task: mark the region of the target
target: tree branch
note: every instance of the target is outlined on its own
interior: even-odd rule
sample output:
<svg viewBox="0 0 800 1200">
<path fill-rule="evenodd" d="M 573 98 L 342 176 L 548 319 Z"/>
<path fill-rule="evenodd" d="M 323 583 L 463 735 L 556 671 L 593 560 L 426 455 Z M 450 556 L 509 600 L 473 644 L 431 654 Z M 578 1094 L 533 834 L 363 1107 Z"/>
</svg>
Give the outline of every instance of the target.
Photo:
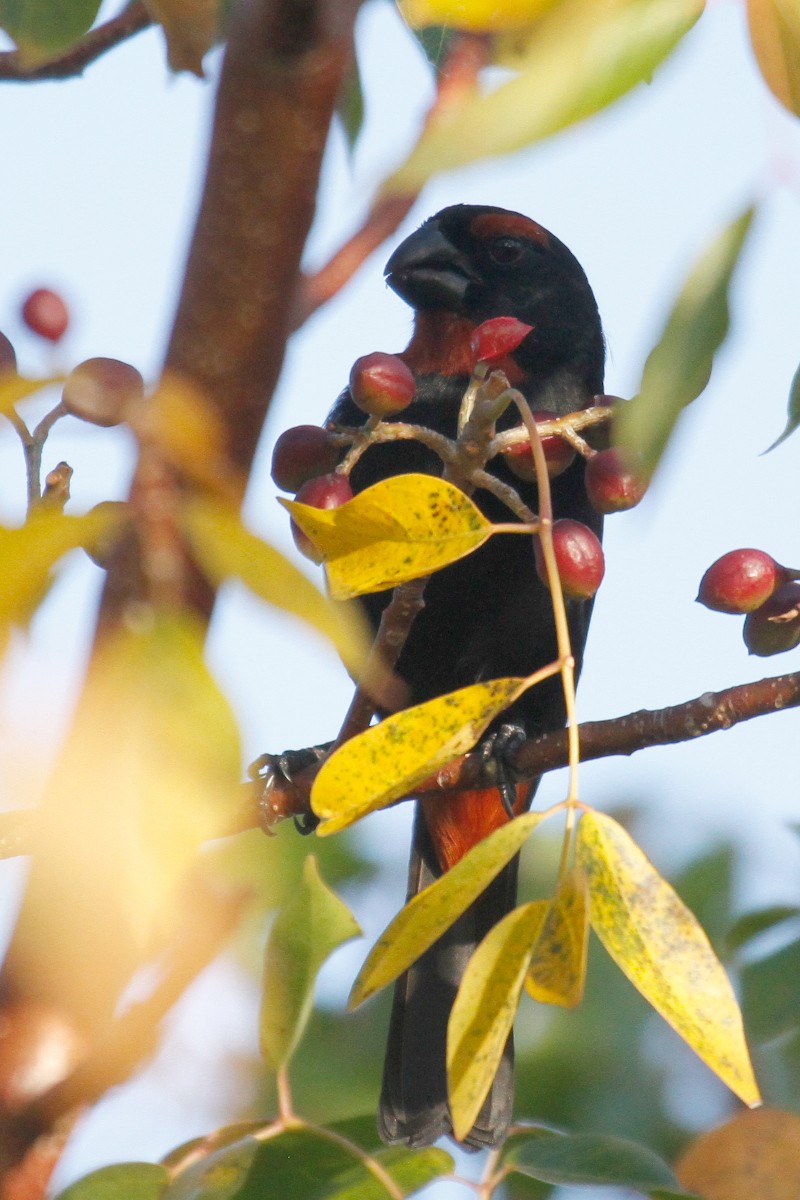
<svg viewBox="0 0 800 1200">
<path fill-rule="evenodd" d="M 87 33 L 76 43 L 60 54 L 45 62 L 30 66 L 21 61 L 19 51 L 0 52 L 0 81 L 23 82 L 66 79 L 81 75 L 85 69 L 109 50 L 153 24 L 153 20 L 142 0 L 134 0 L 115 17 Z"/>
<path fill-rule="evenodd" d="M 616 718 L 579 725 L 581 761 L 635 753 L 652 747 L 685 742 L 764 715 L 800 706 L 800 671 L 728 688 L 716 693 L 707 692 L 696 698 L 661 710 L 642 710 Z M 263 824 L 266 811 L 272 824 L 289 816 L 307 816 L 312 812 L 309 799 L 311 785 L 321 763 L 317 763 L 289 782 L 278 771 L 243 786 L 243 803 L 236 829 Z M 516 753 L 513 765 L 522 778 L 533 778 L 569 764 L 567 730 L 560 730 L 527 740 Z M 455 760 L 402 800 L 415 799 L 421 795 L 488 785 L 483 756 L 472 752 Z"/>
</svg>

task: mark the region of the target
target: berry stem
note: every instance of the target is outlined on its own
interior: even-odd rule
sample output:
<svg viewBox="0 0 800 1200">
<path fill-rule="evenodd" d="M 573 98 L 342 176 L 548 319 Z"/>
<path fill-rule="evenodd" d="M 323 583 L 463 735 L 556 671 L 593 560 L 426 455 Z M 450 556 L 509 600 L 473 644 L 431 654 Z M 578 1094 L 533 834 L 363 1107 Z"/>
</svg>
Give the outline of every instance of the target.
<svg viewBox="0 0 800 1200">
<path fill-rule="evenodd" d="M 522 394 L 512 388 L 511 397 L 517 408 L 529 436 L 535 467 L 539 497 L 539 534 L 552 601 L 567 721 L 569 756 L 569 782 L 567 800 L 567 816 L 564 845 L 560 867 L 560 876 L 565 873 L 574 821 L 574 806 L 578 799 L 578 773 L 580 752 L 575 693 L 574 661 L 562 588 L 555 556 L 552 531 L 553 515 L 550 481 L 540 433 L 530 407 Z"/>
</svg>

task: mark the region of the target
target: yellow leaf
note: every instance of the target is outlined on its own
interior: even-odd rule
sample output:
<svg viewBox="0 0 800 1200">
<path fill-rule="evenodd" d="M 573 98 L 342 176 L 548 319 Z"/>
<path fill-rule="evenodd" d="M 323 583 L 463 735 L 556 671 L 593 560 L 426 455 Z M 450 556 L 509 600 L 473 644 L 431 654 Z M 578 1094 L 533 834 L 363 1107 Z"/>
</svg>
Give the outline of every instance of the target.
<svg viewBox="0 0 800 1200">
<path fill-rule="evenodd" d="M 747 1104 L 754 1105 L 761 1101 L 748 1055 L 740 1011 L 730 982 L 699 923 L 626 832 L 611 817 L 595 812 L 586 812 L 580 821 L 576 854 L 588 877 L 592 927 L 613 959 L 641 993 L 718 1076 Z"/>
<path fill-rule="evenodd" d="M 526 989 L 533 998 L 541 1002 L 569 1007 L 576 1007 L 582 999 L 585 984 L 589 926 L 588 887 L 585 872 L 576 865 L 560 884 L 554 898 L 547 906 L 547 914 L 533 950 L 525 983 Z"/>
<path fill-rule="evenodd" d="M 167 42 L 169 65 L 173 71 L 187 70 L 203 78 L 203 57 L 214 43 L 219 32 L 220 0 L 144 0 L 154 19 L 162 25 Z"/>
<path fill-rule="evenodd" d="M 46 388 L 63 384 L 65 377 L 61 375 L 56 375 L 38 379 L 29 378 L 19 375 L 12 371 L 2 371 L 0 375 L 0 413 L 10 413 L 18 403 Z"/>
<path fill-rule="evenodd" d="M 542 818 L 539 813 L 528 813 L 514 819 L 485 838 L 439 879 L 410 900 L 385 930 L 370 952 L 352 988 L 348 1007 L 354 1008 L 398 977 L 438 939 L 486 888 L 491 881 L 519 850 Z"/>
<path fill-rule="evenodd" d="M 748 0 L 747 6 L 750 34 L 754 52 L 764 79 L 775 96 L 789 111 L 800 115 L 800 8 L 796 0 Z"/>
<path fill-rule="evenodd" d="M 46 591 L 53 566 L 66 552 L 84 545 L 90 545 L 113 524 L 114 516 L 108 512 L 95 510 L 82 516 L 64 516 L 61 512 L 39 509 L 22 527 L 11 529 L 0 527 L 0 577 L 4 581 L 0 593 L 0 651 L 4 645 L 11 626 L 27 622 Z"/>
<path fill-rule="evenodd" d="M 527 687 L 527 679 L 509 678 L 475 684 L 397 713 L 344 744 L 326 760 L 316 777 L 311 792 L 312 809 L 324 822 L 317 831 L 322 836 L 341 830 L 368 813 L 388 805 L 411 792 L 438 769 L 472 748 L 493 719 L 508 707 Z"/>
<path fill-rule="evenodd" d="M 519 74 L 492 90 L 478 90 L 448 115 L 428 125 L 409 157 L 387 183 L 387 192 L 402 193 L 417 191 L 431 175 L 461 166 L 485 156 L 507 153 L 543 139 L 601 110 L 649 78 L 700 16 L 705 0 L 619 0 L 603 3 L 598 0 L 561 0 L 541 16 L 526 49 L 514 58 Z"/>
<path fill-rule="evenodd" d="M 335 606 L 291 563 L 275 549 L 244 528 L 238 514 L 233 509 L 204 500 L 187 501 L 183 511 L 183 520 L 199 563 L 216 584 L 230 577 L 238 577 L 253 592 L 267 602 L 300 618 L 334 644 L 351 674 L 358 678 L 372 640 L 365 620 L 356 606 Z"/>
<path fill-rule="evenodd" d="M 462 490 L 434 476 L 409 474 L 396 476 L 373 485 L 339 508 L 323 510 L 281 498 L 280 502 L 289 510 L 294 521 L 313 542 L 325 561 L 331 596 L 340 600 L 366 593 L 383 590 L 425 575 L 462 558 L 486 542 L 493 528 Z"/>
<path fill-rule="evenodd" d="M 440 25 L 479 32 L 495 32 L 523 27 L 536 19 L 541 13 L 555 4 L 559 0 L 400 0 L 400 10 L 406 21 L 413 27 Z"/>
<path fill-rule="evenodd" d="M 469 1134 L 495 1076 L 517 1009 L 533 947 L 542 929 L 549 906 L 546 901 L 535 901 L 515 909 L 492 928 L 471 957 L 455 999 L 448 1024 L 447 1041 L 448 1093 L 455 1137 L 460 1140 Z"/>
</svg>

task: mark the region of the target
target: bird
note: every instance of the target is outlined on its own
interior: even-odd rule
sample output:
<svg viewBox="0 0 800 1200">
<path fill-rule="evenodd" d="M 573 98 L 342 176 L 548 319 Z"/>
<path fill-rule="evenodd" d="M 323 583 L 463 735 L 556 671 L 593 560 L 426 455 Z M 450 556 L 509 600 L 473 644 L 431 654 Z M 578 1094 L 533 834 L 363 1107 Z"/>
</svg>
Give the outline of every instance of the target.
<svg viewBox="0 0 800 1200">
<path fill-rule="evenodd" d="M 434 214 L 396 248 L 385 266 L 385 282 L 413 311 L 413 334 L 399 356 L 413 372 L 416 385 L 413 402 L 399 417 L 455 438 L 460 404 L 475 362 L 470 340 L 476 327 L 490 318 L 512 316 L 533 327 L 515 351 L 498 364 L 534 409 L 564 414 L 584 408 L 603 390 L 605 342 L 594 294 L 577 259 L 558 238 L 524 214 L 492 206 L 457 204 Z M 497 536 L 468 557 L 433 574 L 426 587 L 424 607 L 414 621 L 396 667 L 414 705 L 476 682 L 507 676 L 526 676 L 558 657 L 550 593 L 537 577 L 530 538 Z M 386 1143 L 421 1147 L 452 1133 L 446 1081 L 446 1026 L 460 980 L 475 946 L 516 904 L 518 862 L 510 863 L 454 925 L 395 983 L 378 1117 L 379 1134 Z M 417 801 L 406 898 L 429 886 L 485 836 L 509 819 L 498 788 L 483 788 Z M 563 727 L 566 717 L 559 675 L 525 692 L 487 732 L 483 746 L 492 753 L 501 727 L 526 736 Z M 372 445 L 353 467 L 350 483 L 355 494 L 383 479 L 406 472 L 443 473 L 440 459 L 419 442 L 405 440 Z M 513 1041 L 511 1036 L 485 1103 L 463 1145 L 470 1149 L 495 1147 L 505 1139 L 513 1114 Z M 602 519 L 591 507 L 583 485 L 583 459 L 579 456 L 551 485 L 554 516 L 580 520 L 600 536 Z M 566 601 L 576 671 L 580 671 L 592 601 Z M 499 456 L 488 469 L 517 489 L 525 503 L 537 512 L 537 486 L 514 477 Z M 330 414 L 329 423 L 352 427 L 366 420 L 345 389 Z M 490 521 L 508 521 L 510 513 L 492 493 L 478 490 L 472 498 Z M 391 593 L 382 591 L 360 598 L 374 630 Z M 538 781 L 517 783 L 515 812 L 529 808 Z M 505 412 L 498 429 L 519 423 L 513 411 Z"/>
</svg>

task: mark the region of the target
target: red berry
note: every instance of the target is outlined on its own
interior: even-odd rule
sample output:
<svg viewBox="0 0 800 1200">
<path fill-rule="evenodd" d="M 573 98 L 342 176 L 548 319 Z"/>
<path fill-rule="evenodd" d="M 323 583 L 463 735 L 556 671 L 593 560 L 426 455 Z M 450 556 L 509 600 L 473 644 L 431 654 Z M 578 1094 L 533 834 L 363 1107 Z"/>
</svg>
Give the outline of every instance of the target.
<svg viewBox="0 0 800 1200">
<path fill-rule="evenodd" d="M 713 563 L 703 575 L 696 600 L 711 610 L 736 614 L 752 612 L 759 609 L 786 577 L 786 571 L 768 554 L 758 549 L 744 548 L 728 552 Z"/>
<path fill-rule="evenodd" d="M 782 585 L 755 611 L 749 613 L 744 622 L 743 639 L 750 653 L 759 656 L 765 657 L 791 650 L 800 643 L 800 581 L 791 581 Z"/>
<path fill-rule="evenodd" d="M 313 425 L 300 425 L 286 430 L 276 441 L 272 457 L 271 476 L 277 487 L 287 492 L 296 492 L 308 481 L 316 477 L 327 474 L 333 470 L 339 458 L 340 450 L 326 429 Z"/>
<path fill-rule="evenodd" d="M 72 370 L 66 379 L 62 396 L 63 403 L 71 414 L 83 420 L 102 427 L 115 426 L 123 421 L 131 405 L 142 400 L 144 393 L 144 383 L 141 373 L 132 365 L 112 358 L 96 357 L 84 361 Z"/>
<path fill-rule="evenodd" d="M 356 359 L 350 374 L 349 386 L 353 401 L 360 409 L 369 415 L 382 418 L 393 415 L 406 409 L 413 399 L 415 391 L 415 379 L 409 367 L 398 356 L 377 351 Z"/>
<path fill-rule="evenodd" d="M 575 457 L 575 452 L 565 439 L 557 435 L 551 435 L 541 439 L 549 476 L 553 478 L 559 475 L 570 466 Z M 527 482 L 535 482 L 536 477 L 530 442 L 526 440 L 512 445 L 505 453 L 505 460 L 511 471 L 519 478 Z M 532 414 L 537 424 L 557 419 L 558 414 L 549 410 L 538 410 Z"/>
<path fill-rule="evenodd" d="M 22 318 L 30 330 L 41 337 L 54 342 L 59 341 L 69 326 L 69 312 L 65 302 L 59 294 L 49 289 L 41 288 L 35 290 L 28 295 L 22 306 Z"/>
<path fill-rule="evenodd" d="M 583 523 L 566 518 L 554 522 L 552 530 L 554 550 L 558 572 L 565 595 L 572 599 L 587 599 L 595 594 L 603 579 L 605 568 L 602 546 L 596 535 Z M 536 537 L 534 543 L 537 573 L 542 582 L 548 585 L 546 567 L 540 538 Z"/>
<path fill-rule="evenodd" d="M 302 486 L 296 496 L 296 500 L 304 504 L 321 509 L 333 509 L 341 506 L 354 497 L 348 476 L 335 472 L 311 479 Z M 295 543 L 300 552 L 313 561 L 319 563 L 322 558 L 308 536 L 292 520 L 291 529 Z"/>
<path fill-rule="evenodd" d="M 17 364 L 15 351 L 12 343 L 4 334 L 0 332 L 0 374 L 7 372 L 15 372 Z"/>
<path fill-rule="evenodd" d="M 504 357 L 514 351 L 534 328 L 512 317 L 501 316 L 487 320 L 475 328 L 471 336 L 470 345 L 476 362 L 483 361 L 491 362 Z"/>
<path fill-rule="evenodd" d="M 593 507 L 600 513 L 609 514 L 631 509 L 641 501 L 647 489 L 647 483 L 643 475 L 637 473 L 626 456 L 618 448 L 609 448 L 598 452 L 588 460 L 585 471 L 585 486 L 588 497 Z"/>
</svg>

